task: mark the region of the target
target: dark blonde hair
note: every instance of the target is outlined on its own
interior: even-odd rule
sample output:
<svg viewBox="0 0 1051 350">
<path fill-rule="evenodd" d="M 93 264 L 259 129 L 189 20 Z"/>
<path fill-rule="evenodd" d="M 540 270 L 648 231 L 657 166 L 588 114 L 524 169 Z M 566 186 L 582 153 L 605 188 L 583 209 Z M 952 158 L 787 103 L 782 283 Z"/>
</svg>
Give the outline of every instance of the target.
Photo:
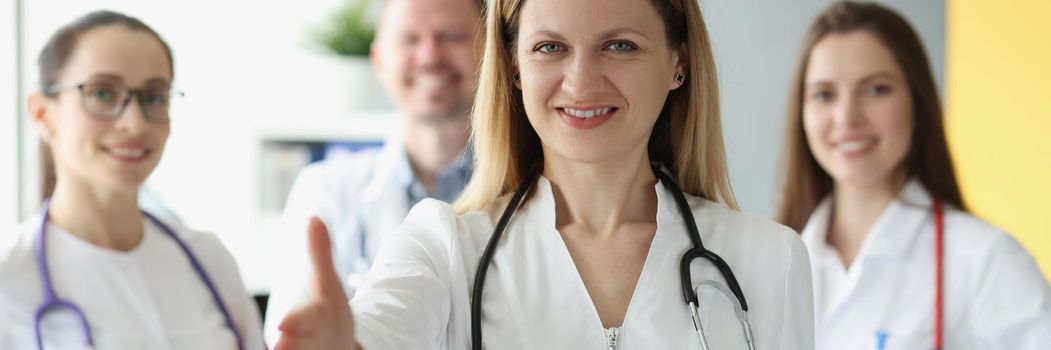
<svg viewBox="0 0 1051 350">
<path fill-rule="evenodd" d="M 914 127 L 910 149 L 904 161 L 908 176 L 918 179 L 933 196 L 962 210 L 967 209 L 960 193 L 945 135 L 942 110 L 927 56 L 919 38 L 905 19 L 894 11 L 877 4 L 867 3 L 841 2 L 829 6 L 811 25 L 804 40 L 788 102 L 784 154 L 785 170 L 782 193 L 777 216 L 778 221 L 800 232 L 819 202 L 833 190 L 833 181 L 830 175 L 819 165 L 808 145 L 803 125 L 803 106 L 806 71 L 811 51 L 818 42 L 830 34 L 865 31 L 875 36 L 891 53 L 904 74 L 913 100 Z"/>
<path fill-rule="evenodd" d="M 688 53 L 687 79 L 680 89 L 671 91 L 651 134 L 648 149 L 651 160 L 662 162 L 671 172 L 686 193 L 721 202 L 736 209 L 736 203 L 729 184 L 721 126 L 717 75 L 709 38 L 699 5 L 696 0 L 650 0 L 663 22 L 671 48 L 685 47 Z M 487 11 L 482 61 L 476 98 L 472 113 L 472 144 L 476 163 L 473 176 L 456 204 L 457 212 L 488 209 L 502 196 L 517 189 L 529 176 L 528 172 L 543 161 L 539 136 L 528 122 L 520 91 L 515 88 L 512 78 L 519 17 L 524 0 L 492 0 Z"/>
</svg>

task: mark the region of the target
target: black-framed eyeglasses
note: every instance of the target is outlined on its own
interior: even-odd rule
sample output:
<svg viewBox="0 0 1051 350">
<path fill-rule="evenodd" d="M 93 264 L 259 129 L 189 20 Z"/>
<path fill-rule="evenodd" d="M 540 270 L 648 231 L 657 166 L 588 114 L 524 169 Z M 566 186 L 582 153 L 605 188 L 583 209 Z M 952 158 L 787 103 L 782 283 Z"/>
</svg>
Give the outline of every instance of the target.
<svg viewBox="0 0 1051 350">
<path fill-rule="evenodd" d="M 53 95 L 66 90 L 77 89 L 80 93 L 80 98 L 82 106 L 86 112 L 97 118 L 109 120 L 117 119 L 122 115 L 134 96 L 138 102 L 145 120 L 154 123 L 166 123 L 170 121 L 172 102 L 183 97 L 184 93 L 163 86 L 138 89 L 131 89 L 121 84 L 106 82 L 87 82 L 71 86 L 52 86 L 45 90 L 46 94 Z"/>
</svg>

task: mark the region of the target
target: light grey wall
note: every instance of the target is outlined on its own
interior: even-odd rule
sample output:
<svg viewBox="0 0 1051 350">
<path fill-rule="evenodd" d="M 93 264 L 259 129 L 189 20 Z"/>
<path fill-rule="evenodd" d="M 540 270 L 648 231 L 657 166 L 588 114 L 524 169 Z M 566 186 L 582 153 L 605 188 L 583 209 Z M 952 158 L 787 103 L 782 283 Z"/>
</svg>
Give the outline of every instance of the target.
<svg viewBox="0 0 1051 350">
<path fill-rule="evenodd" d="M 712 41 L 714 53 L 719 70 L 722 99 L 722 114 L 732 186 L 743 210 L 770 217 L 774 215 L 781 175 L 780 156 L 782 127 L 789 87 L 802 39 L 807 27 L 820 11 L 833 2 L 816 0 L 746 0 L 742 1 L 700 0 Z M 905 16 L 921 36 L 932 64 L 939 87 L 944 84 L 945 0 L 890 0 L 878 1 L 895 9 Z"/>
<path fill-rule="evenodd" d="M 18 158 L 19 126 L 22 120 L 22 115 L 19 107 L 20 95 L 18 91 L 18 75 L 17 54 L 18 50 L 17 29 L 20 23 L 18 13 L 20 0 L 13 1 L 0 1 L 0 227 L 11 227 L 17 223 L 18 215 Z"/>
</svg>

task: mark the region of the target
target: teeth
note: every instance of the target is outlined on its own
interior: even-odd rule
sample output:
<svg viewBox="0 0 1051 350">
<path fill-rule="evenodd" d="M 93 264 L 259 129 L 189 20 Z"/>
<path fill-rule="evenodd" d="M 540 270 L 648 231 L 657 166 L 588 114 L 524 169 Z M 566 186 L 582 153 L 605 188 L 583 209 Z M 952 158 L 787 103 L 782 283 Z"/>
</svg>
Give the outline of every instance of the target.
<svg viewBox="0 0 1051 350">
<path fill-rule="evenodd" d="M 598 116 L 602 116 L 608 114 L 613 109 L 610 107 L 606 107 L 604 108 L 595 109 L 589 110 L 580 110 L 569 108 L 562 108 L 566 113 L 574 117 L 585 119 L 587 119 Z"/>
<path fill-rule="evenodd" d="M 416 78 L 416 82 L 422 87 L 428 89 L 438 89 L 442 88 L 447 85 L 448 80 L 445 76 L 427 75 L 421 75 Z"/>
<path fill-rule="evenodd" d="M 145 153 L 145 149 L 138 149 L 116 148 L 111 148 L 110 152 L 117 156 L 125 158 L 138 158 L 142 157 Z"/>
<path fill-rule="evenodd" d="M 872 140 L 864 140 L 862 141 L 856 141 L 844 142 L 840 143 L 837 147 L 840 151 L 845 152 L 854 152 L 862 150 L 867 148 L 872 145 L 876 141 Z"/>
</svg>

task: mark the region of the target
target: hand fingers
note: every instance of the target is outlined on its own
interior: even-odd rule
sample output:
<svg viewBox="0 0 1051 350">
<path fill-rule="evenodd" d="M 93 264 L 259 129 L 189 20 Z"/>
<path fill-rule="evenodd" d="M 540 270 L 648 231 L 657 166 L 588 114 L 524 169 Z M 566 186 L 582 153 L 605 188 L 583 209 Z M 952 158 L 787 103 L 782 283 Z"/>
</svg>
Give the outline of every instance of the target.
<svg viewBox="0 0 1051 350">
<path fill-rule="evenodd" d="M 308 227 L 308 240 L 309 252 L 313 273 L 314 293 L 320 297 L 339 297 L 339 299 L 345 301 L 346 297 L 343 288 L 341 280 L 333 265 L 330 237 L 327 229 L 324 223 L 318 217 L 312 217 Z"/>
<path fill-rule="evenodd" d="M 353 323 L 348 302 L 334 303 L 327 303 L 319 299 L 312 299 L 299 305 L 283 319 L 277 329 L 282 333 L 274 350 L 297 350 L 346 349 L 357 343 L 353 336 Z"/>
<path fill-rule="evenodd" d="M 273 350 L 294 350 L 302 348 L 297 340 L 292 336 L 287 335 L 283 335 L 279 339 Z"/>
<path fill-rule="evenodd" d="M 289 335 L 297 336 L 305 334 L 310 328 L 309 322 L 311 317 L 316 317 L 316 315 L 309 315 L 309 309 L 304 307 L 298 307 L 288 314 L 282 320 L 277 329 L 282 333 L 282 337 Z"/>
<path fill-rule="evenodd" d="M 313 217 L 309 222 L 307 235 L 309 259 L 313 269 L 313 288 L 310 296 L 283 319 L 278 328 L 282 334 L 275 349 L 286 350 L 309 349 L 344 349 L 355 344 L 353 336 L 353 320 L 341 280 L 333 265 L 330 237 L 327 229 L 320 219 Z"/>
</svg>

